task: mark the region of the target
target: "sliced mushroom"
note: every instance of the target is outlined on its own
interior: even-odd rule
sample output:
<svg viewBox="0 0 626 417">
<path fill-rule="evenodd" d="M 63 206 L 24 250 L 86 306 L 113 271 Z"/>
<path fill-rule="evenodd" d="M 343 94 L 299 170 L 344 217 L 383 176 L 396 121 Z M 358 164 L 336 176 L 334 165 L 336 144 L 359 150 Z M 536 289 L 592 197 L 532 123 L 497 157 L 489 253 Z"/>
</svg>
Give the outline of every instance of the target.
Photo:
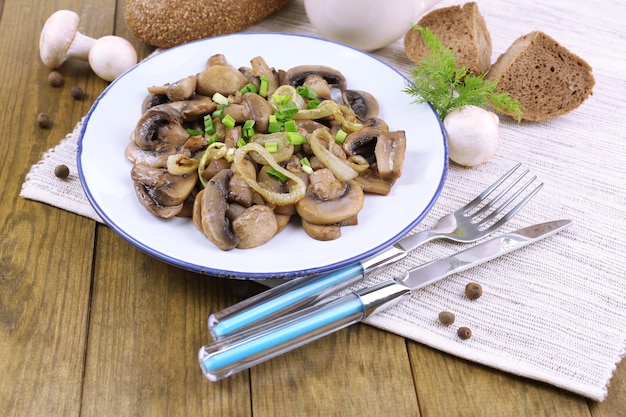
<svg viewBox="0 0 626 417">
<path fill-rule="evenodd" d="M 149 109 L 158 105 L 167 103 L 169 100 L 165 94 L 148 94 L 142 103 L 141 110 L 143 114 Z"/>
<path fill-rule="evenodd" d="M 131 140 L 126 148 L 125 154 L 128 159 L 135 164 L 142 164 L 157 168 L 166 168 L 168 157 L 177 153 L 177 148 L 173 145 L 163 145 L 152 151 L 149 151 L 139 148 L 135 142 Z"/>
<path fill-rule="evenodd" d="M 338 239 L 341 235 L 341 228 L 338 224 L 330 225 L 320 225 L 311 223 L 301 218 L 301 222 L 303 229 L 311 238 L 322 241 L 328 241 Z"/>
<path fill-rule="evenodd" d="M 185 175 L 171 175 L 166 168 L 156 168 L 141 164 L 134 164 L 131 170 L 131 178 L 135 181 L 143 184 L 156 204 L 167 207 L 176 206 L 184 202 L 196 185 L 197 179 L 197 173 L 193 172 Z"/>
<path fill-rule="evenodd" d="M 321 76 L 331 86 L 345 91 L 347 85 L 347 81 L 344 75 L 339 71 L 331 67 L 320 65 L 300 65 L 302 66 L 297 66 L 290 69 L 284 74 L 284 79 L 283 83 L 296 87 L 302 85 L 309 76 L 316 75 Z"/>
<path fill-rule="evenodd" d="M 331 99 L 331 91 L 329 83 L 327 82 L 325 78 L 318 74 L 314 74 L 307 76 L 303 83 L 304 86 L 307 86 L 315 90 L 318 100 L 326 100 Z"/>
<path fill-rule="evenodd" d="M 275 216 L 277 224 L 277 230 L 276 234 L 277 234 L 281 231 L 289 224 L 291 217 L 291 215 L 284 214 L 280 214 L 275 212 Z"/>
<path fill-rule="evenodd" d="M 222 170 L 209 181 L 203 191 L 199 209 L 201 215 L 200 224 L 205 235 L 219 248 L 224 251 L 231 250 L 239 244 L 239 239 L 233 232 L 231 228 L 230 222 L 226 214 L 228 207 L 227 199 L 228 193 L 228 185 L 233 173 L 231 170 Z"/>
<path fill-rule="evenodd" d="M 245 122 L 247 120 L 255 120 L 255 131 L 260 132 L 267 132 L 269 123 L 269 118 L 274 112 L 274 111 L 269 103 L 266 99 L 255 93 L 248 92 L 243 95 L 241 104 L 232 104 L 224 108 L 224 114 L 231 115 L 236 122 L 241 123 Z"/>
<path fill-rule="evenodd" d="M 195 117 L 212 112 L 217 108 L 217 103 L 213 102 L 210 98 L 201 96 L 193 100 L 189 100 L 166 103 L 152 107 L 145 112 L 139 120 L 132 134 L 132 138 L 141 149 L 148 150 L 154 150 L 158 145 L 169 141 L 160 139 L 173 131 L 178 133 L 177 138 L 185 140 L 190 136 L 182 126 L 182 123 Z"/>
<path fill-rule="evenodd" d="M 368 92 L 357 90 L 345 90 L 344 98 L 349 106 L 357 116 L 361 120 L 365 121 L 370 119 L 377 118 L 379 114 L 379 106 L 378 102 L 374 96 Z"/>
<path fill-rule="evenodd" d="M 230 163 L 223 158 L 215 158 L 217 159 L 212 159 L 202 172 L 201 175 L 204 180 L 208 181 L 221 171 L 230 167 Z"/>
<path fill-rule="evenodd" d="M 401 130 L 392 132 L 374 127 L 365 127 L 362 130 L 350 133 L 346 138 L 343 145 L 344 151 L 349 155 L 360 155 L 366 159 L 372 166 L 375 161 L 375 166 L 381 178 L 384 180 L 394 181 L 400 176 L 406 149 L 406 141 L 405 132 Z"/>
<path fill-rule="evenodd" d="M 343 194 L 338 198 L 330 200 L 323 200 L 313 195 L 308 188 L 305 197 L 296 203 L 296 209 L 301 218 L 310 223 L 321 225 L 327 225 L 334 224 L 356 215 L 362 209 L 364 200 L 364 195 L 360 186 L 354 181 L 345 182 L 345 188 Z"/>
<path fill-rule="evenodd" d="M 404 160 L 406 149 L 406 139 L 404 131 L 400 130 L 391 132 L 378 137 L 375 148 L 376 164 L 378 172 L 382 179 L 390 181 L 394 181 L 401 176 L 401 172 Z"/>
<path fill-rule="evenodd" d="M 175 101 L 186 100 L 192 97 L 195 92 L 197 80 L 196 76 L 187 76 L 179 81 L 161 86 L 148 87 L 148 93 L 159 95 L 164 95 L 171 101 Z"/>
<path fill-rule="evenodd" d="M 139 182 L 135 181 L 133 182 L 136 195 L 140 203 L 150 212 L 158 217 L 166 219 L 177 216 L 182 210 L 184 204 L 182 203 L 176 206 L 167 207 L 159 205 L 153 200 L 147 187 Z"/>
<path fill-rule="evenodd" d="M 246 183 L 244 176 L 235 170 L 230 181 L 228 189 L 228 201 L 236 203 L 246 208 L 251 206 L 254 193 L 254 190 Z M 256 174 L 256 168 L 253 163 L 249 161 L 245 161 L 242 165 L 247 172 L 245 174 L 249 177 L 254 177 Z"/>
<path fill-rule="evenodd" d="M 207 66 L 202 72 L 197 75 L 197 85 L 196 87 L 197 93 L 211 97 L 217 92 L 225 96 L 233 95 L 247 83 L 246 77 L 240 71 L 229 65 L 224 56 L 219 53 L 209 58 Z"/>
<path fill-rule="evenodd" d="M 255 205 L 248 208 L 241 214 L 234 219 L 232 223 L 233 230 L 235 234 L 239 239 L 239 244 L 236 246 L 241 249 L 251 248 L 259 246 L 267 242 L 275 235 L 278 230 L 278 226 L 276 221 L 276 217 L 272 209 L 264 205 Z"/>
<path fill-rule="evenodd" d="M 197 173 L 179 176 L 170 174 L 167 169 L 151 167 L 143 164 L 135 164 L 131 170 L 131 177 L 134 182 L 137 196 L 140 202 L 151 212 L 159 217 L 168 218 L 175 216 L 182 210 L 183 204 L 194 188 L 197 181 Z"/>
<path fill-rule="evenodd" d="M 360 185 L 364 192 L 369 194 L 388 195 L 390 192 L 394 181 L 388 181 L 381 178 L 377 170 L 371 169 L 367 169 L 358 176 L 353 180 Z"/>
<path fill-rule="evenodd" d="M 332 171 L 326 168 L 322 168 L 312 173 L 309 178 L 310 180 L 308 190 L 310 193 L 319 199 L 324 200 L 334 200 L 342 197 L 345 192 L 345 184 L 336 179 Z"/>
<path fill-rule="evenodd" d="M 348 134 L 343 143 L 343 149 L 347 155 L 362 155 L 368 162 L 373 163 L 375 158 L 374 151 L 378 137 L 382 136 L 383 132 L 381 129 L 373 127 L 366 127 L 362 129 Z"/>
<path fill-rule="evenodd" d="M 250 61 L 254 75 L 257 77 L 265 76 L 268 80 L 268 84 L 267 95 L 269 96 L 274 93 L 280 84 L 278 75 L 277 71 L 273 68 L 271 68 L 261 56 L 257 56 Z"/>
</svg>

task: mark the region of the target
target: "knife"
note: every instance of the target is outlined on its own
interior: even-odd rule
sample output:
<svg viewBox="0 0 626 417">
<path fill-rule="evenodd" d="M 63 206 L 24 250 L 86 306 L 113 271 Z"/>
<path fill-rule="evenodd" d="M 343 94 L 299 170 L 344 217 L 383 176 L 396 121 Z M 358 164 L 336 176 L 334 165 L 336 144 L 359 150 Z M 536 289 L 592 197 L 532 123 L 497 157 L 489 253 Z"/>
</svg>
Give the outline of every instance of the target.
<svg viewBox="0 0 626 417">
<path fill-rule="evenodd" d="M 311 305 L 358 282 L 368 273 L 398 261 L 406 257 L 410 251 L 431 240 L 442 236 L 431 229 L 405 237 L 375 256 L 321 276 L 307 276 L 291 280 L 210 315 L 208 319 L 208 328 L 214 339 L 218 340 L 242 332 L 246 329 L 285 315 L 292 311 Z M 483 199 L 498 187 L 518 169 L 519 163 L 468 204 L 474 203 L 478 199 Z M 540 190 L 541 184 L 532 191 L 509 212 L 509 217 L 521 209 L 528 200 Z M 509 197 L 509 201 L 518 196 L 526 187 L 525 186 Z M 467 243 L 482 237 L 477 235 L 473 238 L 459 239 Z M 496 201 L 508 191 L 512 184 L 493 200 Z M 497 223 L 505 224 L 503 218 Z M 446 215 L 438 221 L 445 221 Z M 525 173 L 515 181 L 524 177 Z M 439 222 L 435 228 L 439 227 Z"/>
<path fill-rule="evenodd" d="M 412 269 L 402 278 L 388 280 L 373 286 L 364 288 L 335 299 L 295 311 L 287 315 L 202 347 L 198 354 L 200 366 L 203 373 L 210 381 L 217 381 L 244 370 L 360 321 L 369 316 L 407 299 L 413 291 L 435 282 L 452 274 L 463 271 L 548 237 L 572 225 L 571 220 L 559 220 L 535 225 L 496 237 L 449 257 L 432 261 Z"/>
</svg>

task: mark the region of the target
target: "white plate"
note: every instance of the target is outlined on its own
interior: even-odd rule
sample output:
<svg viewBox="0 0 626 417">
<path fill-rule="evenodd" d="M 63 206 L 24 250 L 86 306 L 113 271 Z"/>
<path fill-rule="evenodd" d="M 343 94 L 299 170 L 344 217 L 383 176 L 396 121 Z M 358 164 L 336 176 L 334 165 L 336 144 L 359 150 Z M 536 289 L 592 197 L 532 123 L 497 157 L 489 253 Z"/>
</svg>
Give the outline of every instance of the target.
<svg viewBox="0 0 626 417">
<path fill-rule="evenodd" d="M 364 259 L 388 246 L 413 229 L 426 215 L 440 194 L 447 170 L 447 153 L 446 140 L 440 120 L 429 105 L 414 105 L 411 97 L 402 91 L 408 82 L 401 74 L 381 61 L 358 50 L 332 42 L 306 36 L 268 33 L 248 33 L 209 38 L 169 49 L 142 62 L 128 71 L 111 84 L 96 101 L 85 119 L 79 142 L 78 165 L 81 182 L 92 205 L 107 225 L 136 247 L 161 260 L 179 267 L 210 275 L 246 279 L 289 278 L 332 271 Z M 248 66 L 251 58 L 261 55 L 270 66 L 280 70 L 304 64 L 323 64 L 340 70 L 348 79 L 348 88 L 368 91 L 376 96 L 380 104 L 380 117 L 387 121 L 391 130 L 406 130 L 407 150 L 402 176 L 395 184 L 389 196 L 367 196 L 357 226 L 342 228 L 342 236 L 335 241 L 323 242 L 310 239 L 298 225 L 291 225 L 268 243 L 253 249 L 221 251 L 196 229 L 191 220 L 178 218 L 163 220 L 152 215 L 137 201 L 130 176 L 131 163 L 125 158 L 124 151 L 132 131 L 141 115 L 141 104 L 147 93 L 147 87 L 172 82 L 202 70 L 208 58 L 215 53 L 222 53 L 234 67 Z"/>
</svg>

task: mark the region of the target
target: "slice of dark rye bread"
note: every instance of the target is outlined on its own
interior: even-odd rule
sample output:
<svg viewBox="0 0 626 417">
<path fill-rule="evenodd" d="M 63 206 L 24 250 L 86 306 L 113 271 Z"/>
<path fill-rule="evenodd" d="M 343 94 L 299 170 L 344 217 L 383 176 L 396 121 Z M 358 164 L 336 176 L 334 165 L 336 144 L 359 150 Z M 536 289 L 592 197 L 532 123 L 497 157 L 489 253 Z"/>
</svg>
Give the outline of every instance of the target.
<svg viewBox="0 0 626 417">
<path fill-rule="evenodd" d="M 462 7 L 458 5 L 436 9 L 426 14 L 418 21 L 416 25 L 427 28 L 440 39 L 443 45 L 449 48 L 454 52 L 458 66 L 467 68 L 469 72 L 479 75 L 487 71 L 491 65 L 492 45 L 491 37 L 483 17 L 480 13 L 476 2 L 467 2 Z M 411 61 L 416 63 L 422 60 L 430 51 L 422 38 L 420 32 L 411 28 L 406 34 L 404 40 L 404 47 L 406 55 Z"/>
<path fill-rule="evenodd" d="M 595 82 L 590 65 L 585 61 L 561 45 L 555 40 L 541 31 L 534 31 L 516 39 L 505 52 L 501 54 L 486 75 L 486 80 L 499 82 L 495 91 L 508 93 L 511 97 L 518 100 L 522 107 L 522 120 L 537 121 L 551 119 L 566 114 L 578 107 L 591 95 Z"/>
</svg>

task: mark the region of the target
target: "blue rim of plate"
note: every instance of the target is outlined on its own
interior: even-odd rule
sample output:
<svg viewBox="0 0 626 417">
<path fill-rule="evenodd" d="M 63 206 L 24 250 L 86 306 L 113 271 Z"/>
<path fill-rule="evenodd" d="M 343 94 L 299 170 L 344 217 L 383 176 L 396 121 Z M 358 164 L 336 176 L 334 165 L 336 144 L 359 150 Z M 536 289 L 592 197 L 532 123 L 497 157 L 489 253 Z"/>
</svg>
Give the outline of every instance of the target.
<svg viewBox="0 0 626 417">
<path fill-rule="evenodd" d="M 87 197 L 96 212 L 105 224 L 125 240 L 143 252 L 168 264 L 193 272 L 223 278 L 260 281 L 273 279 L 286 280 L 302 277 L 328 273 L 362 261 L 371 257 L 392 245 L 416 227 L 426 216 L 430 211 L 440 195 L 444 185 L 449 166 L 447 141 L 444 127 L 440 118 L 430 103 L 427 104 L 437 119 L 443 142 L 444 159 L 439 181 L 436 191 L 422 212 L 404 228 L 392 238 L 358 255 L 330 264 L 298 271 L 277 271 L 269 273 L 241 272 L 224 270 L 179 260 L 154 249 L 133 237 L 117 225 L 99 205 L 93 195 L 85 179 L 81 158 L 83 151 L 83 139 L 91 117 L 100 102 L 122 77 L 133 71 L 142 64 L 170 51 L 196 43 L 200 43 L 208 40 L 232 37 L 268 35 L 294 37 L 310 39 L 335 45 L 352 50 L 366 57 L 377 61 L 404 79 L 408 83 L 412 82 L 399 71 L 378 57 L 348 45 L 315 36 L 289 33 L 273 32 L 246 32 L 227 34 L 201 39 L 176 46 L 150 56 L 129 69 L 108 85 L 102 93 L 97 97 L 84 119 L 78 140 L 77 153 L 77 166 L 81 183 Z"/>
</svg>

